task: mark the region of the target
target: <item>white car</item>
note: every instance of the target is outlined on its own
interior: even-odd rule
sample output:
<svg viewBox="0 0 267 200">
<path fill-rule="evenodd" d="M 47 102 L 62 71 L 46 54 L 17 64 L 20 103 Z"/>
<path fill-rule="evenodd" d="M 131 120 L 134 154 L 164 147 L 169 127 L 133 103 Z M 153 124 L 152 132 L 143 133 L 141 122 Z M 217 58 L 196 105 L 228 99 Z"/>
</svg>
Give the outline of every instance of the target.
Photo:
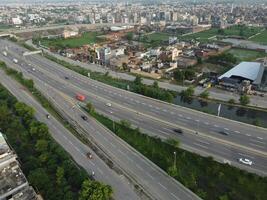
<svg viewBox="0 0 267 200">
<path fill-rule="evenodd" d="M 244 158 L 240 158 L 237 160 L 241 163 L 246 165 L 250 165 L 251 166 L 252 165 L 252 161 L 248 159 Z"/>
<path fill-rule="evenodd" d="M 111 103 L 106 103 L 106 106 L 111 107 Z"/>
</svg>

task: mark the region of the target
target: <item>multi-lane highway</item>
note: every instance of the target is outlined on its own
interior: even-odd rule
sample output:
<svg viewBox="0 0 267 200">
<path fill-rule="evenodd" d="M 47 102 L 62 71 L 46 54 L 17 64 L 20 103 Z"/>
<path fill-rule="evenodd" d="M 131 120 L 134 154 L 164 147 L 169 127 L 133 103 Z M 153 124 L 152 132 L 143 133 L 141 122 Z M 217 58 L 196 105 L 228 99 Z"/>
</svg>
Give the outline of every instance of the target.
<svg viewBox="0 0 267 200">
<path fill-rule="evenodd" d="M 69 95 L 73 97 L 76 92 L 81 92 L 87 95 L 89 100 L 95 105 L 97 109 L 113 117 L 128 119 L 134 124 L 142 128 L 152 134 L 160 136 L 164 138 L 169 137 L 179 138 L 185 148 L 198 152 L 204 155 L 211 155 L 220 161 L 229 160 L 232 164 L 266 176 L 266 139 L 266 129 L 259 128 L 252 126 L 216 117 L 154 100 L 122 90 L 117 89 L 89 79 L 62 67 L 38 55 L 27 57 L 27 64 L 26 68 L 38 78 Z M 26 50 L 6 41 L 1 41 L 7 46 L 14 57 L 20 57 L 22 52 Z M 250 158 L 255 164 L 251 167 L 238 164 L 236 160 L 241 157 Z M 183 128 L 186 134 L 178 135 L 172 130 L 177 126 Z M 113 111 L 106 108 L 104 104 L 111 101 Z M 34 66 L 36 71 L 31 71 Z M 228 135 L 222 134 L 225 131 Z M 195 135 L 196 130 L 199 134 Z M 67 81 L 65 77 L 69 78 Z"/>
<path fill-rule="evenodd" d="M 59 83 L 58 87 L 54 87 L 55 80 L 48 77 L 44 73 L 40 71 L 40 68 L 32 63 L 27 63 L 29 59 L 23 60 L 19 59 L 19 65 L 12 63 L 12 59 L 15 55 L 15 52 L 14 55 L 3 57 L 1 55 L 1 60 L 7 61 L 8 65 L 23 71 L 26 76 L 33 79 L 38 89 L 51 100 L 56 104 L 57 108 L 64 112 L 66 116 L 77 123 L 81 129 L 85 130 L 88 137 L 101 147 L 105 152 L 125 173 L 130 178 L 142 186 L 143 190 L 150 194 L 155 199 L 199 199 L 199 198 L 156 166 L 112 133 L 100 125 L 95 121 L 91 119 L 85 121 L 80 117 L 85 113 L 77 106 L 75 102 L 65 94 L 63 89 L 68 87 Z M 43 77 L 39 77 L 38 74 L 44 75 Z"/>
<path fill-rule="evenodd" d="M 266 175 L 266 129 L 257 128 L 253 126 L 243 124 L 205 114 L 154 100 L 122 90 L 117 89 L 95 81 L 91 80 L 76 73 L 66 69 L 40 56 L 36 55 L 27 57 L 28 64 L 33 66 L 26 66 L 31 72 L 34 65 L 39 72 L 34 74 L 44 81 L 48 79 L 50 84 L 73 97 L 77 91 L 85 93 L 94 104 L 98 108 L 102 111 L 107 113 L 109 111 L 102 106 L 107 102 L 112 102 L 113 106 L 119 110 L 111 115 L 121 118 L 129 113 L 127 117 L 135 124 L 141 127 L 143 126 L 147 130 L 162 137 L 178 137 L 185 146 L 196 151 L 199 150 L 207 155 L 209 153 L 216 158 L 216 154 L 221 161 L 225 159 L 229 160 L 234 164 L 260 174 Z M 255 165 L 248 168 L 242 165 L 236 164 L 236 159 L 240 157 L 246 157 L 254 161 Z M 25 49 L 15 46 L 12 43 L 4 41 L 5 45 L 9 46 L 9 50 L 16 56 L 20 56 Z M 172 131 L 175 126 L 183 127 L 183 129 L 188 131 L 188 134 L 181 135 L 177 135 Z M 139 120 L 141 122 L 150 120 L 151 126 L 147 126 L 143 123 L 135 123 Z M 221 130 L 230 134 L 228 135 L 220 134 Z M 197 136 L 193 133 L 197 131 L 201 134 Z M 158 129 L 157 124 L 161 124 L 161 129 Z M 69 80 L 65 80 L 65 77 L 69 77 Z M 167 128 L 162 127 L 163 123 Z M 138 116 L 134 116 L 138 112 Z"/>
<path fill-rule="evenodd" d="M 139 199 L 138 195 L 133 191 L 133 185 L 131 186 L 127 180 L 122 176 L 118 174 L 108 167 L 104 161 L 99 158 L 90 148 L 82 143 L 60 123 L 52 116 L 48 120 L 46 116 L 48 112 L 31 96 L 28 91 L 14 80 L 6 75 L 4 71 L 0 70 L 0 83 L 6 87 L 18 100 L 27 104 L 34 108 L 36 112 L 35 115 L 38 120 L 45 123 L 49 128 L 49 130 L 54 139 L 70 154 L 75 161 L 87 171 L 89 175 L 93 172 L 95 172 L 94 178 L 100 181 L 110 185 L 113 189 L 114 193 L 113 197 L 116 199 L 124 200 L 125 198 L 133 200 Z M 89 151 L 93 156 L 92 160 L 88 159 L 86 155 Z"/>
</svg>

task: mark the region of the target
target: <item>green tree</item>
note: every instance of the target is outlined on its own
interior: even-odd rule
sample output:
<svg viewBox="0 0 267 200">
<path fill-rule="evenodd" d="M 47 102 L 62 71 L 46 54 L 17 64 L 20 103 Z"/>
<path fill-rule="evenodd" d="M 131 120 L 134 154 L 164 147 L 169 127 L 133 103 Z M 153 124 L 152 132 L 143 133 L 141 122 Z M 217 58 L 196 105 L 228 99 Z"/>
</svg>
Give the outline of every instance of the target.
<svg viewBox="0 0 267 200">
<path fill-rule="evenodd" d="M 231 104 L 235 104 L 235 99 L 229 99 L 228 103 Z"/>
<path fill-rule="evenodd" d="M 41 152 L 46 152 L 48 149 L 48 141 L 44 139 L 39 139 L 41 140 L 37 140 L 36 145 L 35 144 L 36 151 Z"/>
<path fill-rule="evenodd" d="M 92 114 L 96 111 L 95 110 L 94 107 L 89 101 L 86 105 L 86 107 L 91 115 Z"/>
<path fill-rule="evenodd" d="M 65 174 L 64 169 L 63 167 L 58 167 L 56 173 L 56 182 L 59 186 L 60 185 L 63 183 L 64 175 L 65 175 L 64 172 Z"/>
<path fill-rule="evenodd" d="M 134 81 L 134 84 L 137 85 L 142 85 L 142 79 L 140 75 L 137 75 Z"/>
<path fill-rule="evenodd" d="M 153 84 L 153 88 L 158 89 L 159 89 L 159 85 L 157 81 L 154 81 Z"/>
<path fill-rule="evenodd" d="M 127 120 L 121 120 L 120 123 L 121 125 L 127 128 L 130 128 L 131 126 L 131 122 Z"/>
<path fill-rule="evenodd" d="M 250 99 L 249 96 L 245 95 L 241 95 L 239 99 L 240 104 L 242 105 L 246 105 L 250 103 Z"/>
<path fill-rule="evenodd" d="M 82 188 L 79 195 L 79 200 L 106 200 L 110 199 L 112 194 L 112 190 L 110 186 L 105 185 L 101 184 L 98 182 L 94 182 L 90 180 L 85 180 L 82 185 Z"/>
<path fill-rule="evenodd" d="M 181 96 L 186 98 L 191 97 L 194 95 L 194 88 L 192 86 L 188 87 L 186 90 L 182 90 L 182 92 L 180 94 Z"/>
<path fill-rule="evenodd" d="M 180 81 L 184 80 L 184 72 L 180 70 L 175 70 L 173 74 L 173 76 L 176 81 Z"/>
<path fill-rule="evenodd" d="M 209 96 L 209 92 L 206 90 L 202 92 L 202 94 L 201 92 L 199 96 L 202 98 L 207 99 L 208 99 Z"/>
<path fill-rule="evenodd" d="M 133 36 L 134 36 L 133 32 L 128 32 L 126 35 L 126 39 L 129 41 L 133 40 Z"/>
</svg>

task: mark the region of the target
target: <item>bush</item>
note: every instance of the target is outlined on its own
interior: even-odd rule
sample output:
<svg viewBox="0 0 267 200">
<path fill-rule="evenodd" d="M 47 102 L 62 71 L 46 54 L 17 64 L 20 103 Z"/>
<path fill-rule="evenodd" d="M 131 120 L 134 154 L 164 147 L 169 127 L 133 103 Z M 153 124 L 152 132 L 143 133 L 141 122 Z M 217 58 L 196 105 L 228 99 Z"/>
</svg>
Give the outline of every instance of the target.
<svg viewBox="0 0 267 200">
<path fill-rule="evenodd" d="M 209 96 L 209 92 L 206 90 L 199 95 L 201 98 L 208 99 Z"/>
<path fill-rule="evenodd" d="M 250 99 L 249 96 L 245 95 L 241 95 L 239 99 L 240 104 L 242 105 L 246 105 L 250 103 Z"/>
</svg>

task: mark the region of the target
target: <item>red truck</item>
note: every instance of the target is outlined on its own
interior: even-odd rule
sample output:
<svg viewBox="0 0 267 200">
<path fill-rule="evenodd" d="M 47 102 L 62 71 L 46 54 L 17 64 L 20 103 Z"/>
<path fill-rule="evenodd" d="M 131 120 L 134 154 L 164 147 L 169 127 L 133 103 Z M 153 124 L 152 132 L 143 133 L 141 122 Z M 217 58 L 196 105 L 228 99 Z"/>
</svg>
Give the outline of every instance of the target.
<svg viewBox="0 0 267 200">
<path fill-rule="evenodd" d="M 76 94 L 76 99 L 83 102 L 85 100 L 85 96 L 81 94 Z"/>
</svg>

